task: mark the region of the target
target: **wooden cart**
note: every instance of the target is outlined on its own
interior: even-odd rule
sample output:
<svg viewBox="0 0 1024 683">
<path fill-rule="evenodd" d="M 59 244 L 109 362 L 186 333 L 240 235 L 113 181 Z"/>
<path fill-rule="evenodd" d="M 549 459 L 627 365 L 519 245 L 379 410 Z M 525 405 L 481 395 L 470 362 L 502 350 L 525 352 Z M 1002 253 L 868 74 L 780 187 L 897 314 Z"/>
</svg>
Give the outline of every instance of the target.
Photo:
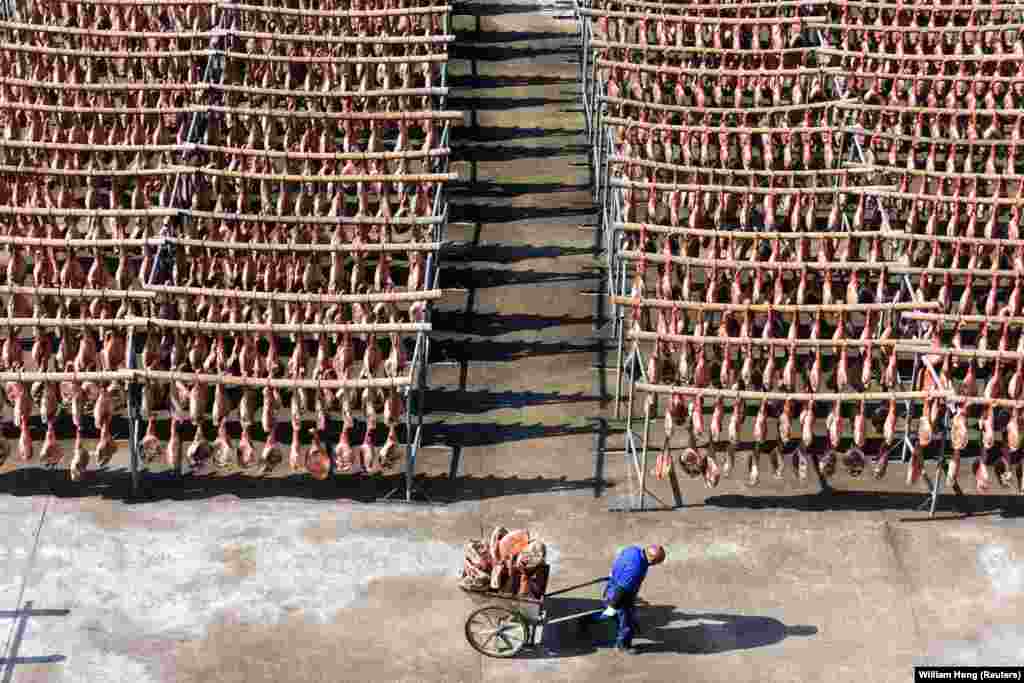
<svg viewBox="0 0 1024 683">
<path fill-rule="evenodd" d="M 468 616 L 465 623 L 465 634 L 468 642 L 478 652 L 489 657 L 502 658 L 513 657 L 525 647 L 535 647 L 542 644 L 543 632 L 546 625 L 569 621 L 600 613 L 601 609 L 576 613 L 550 620 L 546 602 L 550 598 L 589 586 L 607 582 L 609 577 L 602 577 L 558 591 L 546 593 L 538 598 L 462 588 L 479 607 Z"/>
</svg>

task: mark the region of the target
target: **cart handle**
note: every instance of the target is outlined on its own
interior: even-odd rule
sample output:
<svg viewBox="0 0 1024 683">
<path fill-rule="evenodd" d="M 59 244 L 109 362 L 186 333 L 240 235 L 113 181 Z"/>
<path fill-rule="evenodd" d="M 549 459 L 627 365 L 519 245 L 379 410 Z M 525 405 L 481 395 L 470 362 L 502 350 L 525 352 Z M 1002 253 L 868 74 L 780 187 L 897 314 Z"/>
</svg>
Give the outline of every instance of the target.
<svg viewBox="0 0 1024 683">
<path fill-rule="evenodd" d="M 581 588 L 600 583 L 606 582 L 610 581 L 610 577 L 601 577 L 590 581 L 553 592 L 546 593 L 544 597 L 546 598 L 551 597 L 572 591 Z"/>
</svg>

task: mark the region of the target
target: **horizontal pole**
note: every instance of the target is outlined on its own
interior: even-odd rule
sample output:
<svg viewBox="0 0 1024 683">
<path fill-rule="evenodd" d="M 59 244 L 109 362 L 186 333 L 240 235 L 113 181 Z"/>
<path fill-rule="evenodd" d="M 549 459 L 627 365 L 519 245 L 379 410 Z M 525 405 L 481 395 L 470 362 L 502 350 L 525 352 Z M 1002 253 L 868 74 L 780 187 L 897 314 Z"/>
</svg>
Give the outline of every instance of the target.
<svg viewBox="0 0 1024 683">
<path fill-rule="evenodd" d="M 916 312 L 904 314 L 907 319 L 916 320 L 927 322 L 970 323 L 988 323 L 1016 325 L 1024 325 L 1024 317 L 1006 316 L 964 315 L 952 313 L 935 313 Z"/>
<path fill-rule="evenodd" d="M 198 144 L 196 145 L 183 145 L 178 148 L 183 151 L 192 148 L 201 151 L 252 157 L 259 157 L 271 159 L 281 159 L 297 161 L 306 160 L 329 160 L 344 161 L 348 160 L 359 161 L 437 158 L 450 156 L 450 148 L 436 148 L 425 151 L 421 150 L 411 150 L 396 152 L 345 152 L 329 153 L 307 152 L 277 151 L 248 148 Z"/>
<path fill-rule="evenodd" d="M 891 186 L 837 187 L 770 188 L 753 186 L 673 183 L 653 183 L 645 181 L 626 180 L 616 177 L 609 180 L 610 184 L 615 187 L 630 188 L 664 190 L 676 190 L 713 192 L 733 192 L 738 193 L 783 195 L 788 194 L 821 194 L 852 193 L 856 192 L 870 194 L 886 190 Z M 770 176 L 766 172 L 765 179 Z"/>
<path fill-rule="evenodd" d="M 949 347 L 943 347 L 937 348 L 927 342 L 916 342 L 912 339 L 899 342 L 897 350 L 931 356 L 954 356 L 968 358 L 983 358 L 1013 360 L 1024 359 L 1024 353 L 1012 351 L 969 349 Z"/>
<path fill-rule="evenodd" d="M 873 52 L 868 55 L 860 52 L 850 51 L 834 48 L 818 47 L 817 51 L 822 54 L 841 57 L 862 58 L 866 56 L 870 59 L 879 61 L 884 60 L 905 62 L 909 61 L 939 63 L 959 62 L 997 62 L 1010 61 L 1010 55 L 998 54 L 989 55 L 981 54 L 931 55 L 919 55 L 907 53 L 901 55 L 878 52 Z M 975 32 L 983 32 L 976 28 Z"/>
<path fill-rule="evenodd" d="M 190 296 L 206 296 L 221 299 L 236 299 L 257 301 L 334 304 L 347 303 L 412 302 L 433 300 L 444 298 L 444 290 L 438 289 L 418 291 L 384 292 L 361 294 L 298 293 L 250 291 L 246 290 L 172 286 L 162 285 L 146 285 L 146 291 L 154 295 L 159 294 Z"/>
<path fill-rule="evenodd" d="M 51 176 L 78 177 L 122 177 L 163 176 L 174 175 L 180 171 L 179 167 L 168 167 L 157 169 L 121 169 L 111 170 L 79 169 L 61 169 L 45 166 L 28 167 L 20 166 L 0 165 L 0 173 L 11 174 L 29 174 Z"/>
<path fill-rule="evenodd" d="M 948 172 L 936 170 L 898 168 L 884 165 L 864 165 L 865 169 L 878 172 L 921 177 L 931 177 L 997 181 L 998 180 L 1020 180 L 1024 176 L 1016 174 L 1007 173 L 993 174 L 966 172 Z M 969 146 L 969 142 L 964 144 Z"/>
<path fill-rule="evenodd" d="M 846 70 L 839 67 L 822 67 L 821 71 L 827 74 L 848 78 L 879 78 L 883 80 L 906 80 L 935 82 L 936 81 L 956 81 L 960 79 L 959 75 L 941 74 L 914 74 L 909 76 L 900 74 L 880 74 L 873 72 L 854 70 Z M 996 75 L 988 76 L 973 74 L 969 78 L 974 82 L 997 83 L 995 82 L 1010 83 L 1024 81 L 1024 76 L 1013 75 L 1009 76 Z"/>
<path fill-rule="evenodd" d="M 218 0 L 217 5 L 222 9 L 244 12 L 254 12 L 264 14 L 273 14 L 306 17 L 347 18 L 370 18 L 394 16 L 408 16 L 432 14 L 451 14 L 453 10 L 452 5 L 438 5 L 423 7 L 414 7 L 378 10 L 336 10 L 338 11 L 296 9 L 259 5 L 237 4 Z M 121 0 L 108 0 L 116 4 Z"/>
<path fill-rule="evenodd" d="M 602 118 L 602 123 L 611 126 L 630 128 L 634 127 L 646 129 L 665 130 L 700 133 L 701 132 L 739 134 L 780 134 L 788 132 L 793 134 L 820 133 L 836 131 L 833 127 L 826 127 L 820 126 L 795 128 L 791 126 L 777 127 L 754 126 L 756 127 L 734 126 L 727 127 L 696 125 L 666 124 L 609 116 Z M 837 169 L 827 169 L 823 171 L 827 173 Z"/>
<path fill-rule="evenodd" d="M 824 21 L 828 16 L 804 16 L 796 15 L 791 17 L 785 16 L 750 18 L 746 17 L 735 18 L 727 17 L 697 17 L 689 15 L 668 14 L 663 11 L 666 9 L 671 10 L 676 9 L 684 11 L 689 9 L 689 5 L 665 5 L 661 13 L 638 13 L 584 8 L 580 7 L 576 10 L 582 16 L 632 19 L 654 21 L 666 20 L 670 23 L 705 24 L 739 25 L 744 26 L 769 25 L 798 25 L 816 20 Z M 738 5 L 734 7 L 722 6 L 722 9 L 743 9 L 744 5 Z"/>
<path fill-rule="evenodd" d="M 773 271 L 782 270 L 799 271 L 804 270 L 827 271 L 831 270 L 852 271 L 884 271 L 897 272 L 896 267 L 887 262 L 877 263 L 845 261 L 828 261 L 823 263 L 818 261 L 790 262 L 741 261 L 724 259 L 706 259 L 681 256 L 665 256 L 659 253 L 651 253 L 623 250 L 618 256 L 629 261 L 645 261 L 651 263 L 674 263 L 684 265 L 693 265 L 705 267 L 716 267 L 734 270 L 752 269 Z M 836 236 L 842 236 L 839 231 Z"/>
<path fill-rule="evenodd" d="M 363 174 L 307 175 L 267 173 L 253 173 L 202 167 L 180 166 L 169 167 L 180 173 L 193 173 L 198 175 L 245 179 L 250 180 L 266 180 L 292 182 L 349 183 L 396 182 L 414 183 L 423 182 L 451 182 L 460 179 L 457 173 L 394 174 Z"/>
<path fill-rule="evenodd" d="M 690 46 L 666 46 L 654 44 L 648 44 L 644 45 L 620 42 L 613 42 L 597 39 L 590 41 L 592 48 L 605 49 L 629 49 L 647 52 L 676 52 L 688 54 L 712 54 L 733 55 L 741 57 L 767 54 L 774 55 L 810 53 L 820 48 L 803 47 L 799 48 L 785 48 L 777 49 L 773 48 L 739 49 Z"/>
<path fill-rule="evenodd" d="M 879 231 L 807 232 L 762 232 L 706 229 L 650 224 L 613 222 L 611 226 L 615 229 L 633 233 L 644 232 L 655 234 L 663 234 L 683 236 L 723 238 L 745 240 L 773 240 L 794 241 L 806 239 L 810 240 L 864 238 L 891 237 L 894 233 L 883 233 Z"/>
<path fill-rule="evenodd" d="M 363 224 L 374 225 L 386 224 L 397 225 L 430 225 L 442 223 L 444 219 L 440 216 L 389 217 L 383 216 L 278 216 L 271 214 L 240 214 L 232 212 L 219 212 L 192 210 L 185 210 L 181 212 L 192 217 L 232 222 L 278 223 L 287 224 L 313 224 L 326 225 L 349 224 L 359 225 Z M 273 245 L 258 243 L 244 243 L 245 247 L 253 250 L 268 249 Z M 188 244 L 192 241 L 182 238 L 171 238 L 177 243 Z M 195 246 L 202 246 L 208 241 L 199 241 Z"/>
<path fill-rule="evenodd" d="M 407 55 L 372 57 L 326 56 L 280 55 L 234 51 L 223 51 L 207 50 L 207 56 L 215 56 L 222 55 L 229 60 L 267 62 L 275 63 L 306 64 L 397 64 L 442 63 L 447 62 L 449 58 L 446 52 L 428 54 L 424 55 Z"/>
<path fill-rule="evenodd" d="M 658 394 L 681 394 L 687 397 L 713 397 L 732 398 L 738 400 L 778 400 L 821 401 L 875 401 L 944 398 L 951 396 L 948 392 L 932 391 L 857 392 L 821 393 L 743 391 L 736 390 L 653 384 L 638 381 L 634 386 L 635 391 Z"/>
<path fill-rule="evenodd" d="M 613 295 L 609 297 L 610 302 L 618 305 L 639 306 L 647 308 L 657 308 L 724 312 L 728 311 L 758 313 L 831 313 L 888 311 L 892 310 L 907 311 L 937 309 L 941 307 L 940 302 L 906 302 L 875 304 L 809 304 L 795 305 L 709 303 L 660 299 L 637 298 Z"/>
<path fill-rule="evenodd" d="M 197 86 L 201 89 L 228 92 L 236 92 L 245 94 L 299 98 L 329 99 L 395 97 L 407 96 L 412 97 L 435 96 L 439 97 L 447 95 L 450 90 L 446 87 L 399 88 L 380 89 L 354 90 L 331 89 L 326 91 L 314 90 L 268 88 L 244 85 L 216 83 L 204 83 Z"/>
<path fill-rule="evenodd" d="M 878 105 L 861 103 L 851 99 L 844 100 L 834 100 L 833 104 L 839 108 L 852 110 L 885 112 L 890 111 L 895 113 L 912 114 L 939 114 L 960 116 L 979 115 L 997 115 L 1007 117 L 1024 115 L 1024 110 L 1016 109 L 987 109 L 983 108 L 971 109 L 948 108 L 942 107 L 922 107 Z M 966 55 L 954 55 L 958 59 L 969 57 Z M 1005 59 L 1001 55 L 1000 60 Z"/>
<path fill-rule="evenodd" d="M 0 372 L 0 382 L 25 382 L 104 381 L 117 381 L 124 380 L 129 381 L 133 379 L 135 370 L 118 370 L 116 371 L 50 372 L 26 371 L 6 371 Z"/>
<path fill-rule="evenodd" d="M 368 333 L 373 334 L 429 332 L 433 327 L 428 323 L 328 324 L 301 324 L 231 323 L 173 320 L 158 318 L 128 318 L 137 327 L 153 326 L 161 328 L 182 329 L 188 331 L 233 332 L 254 334 L 263 332 L 285 334 L 351 333 L 356 334 Z"/>
<path fill-rule="evenodd" d="M 933 195 L 929 194 L 897 191 L 890 186 L 881 186 L 879 187 L 850 187 L 842 189 L 843 193 L 877 195 L 894 198 L 909 199 L 933 202 L 937 201 L 946 202 L 950 201 L 954 198 L 946 195 Z M 1024 195 L 1011 198 L 995 197 L 960 197 L 959 201 L 966 203 L 984 205 L 1010 205 L 1019 204 L 1024 205 Z"/>
<path fill-rule="evenodd" d="M 265 378 L 236 376 L 232 375 L 176 372 L 144 369 L 129 372 L 139 381 L 152 381 L 193 383 L 260 388 L 264 387 L 283 388 L 330 389 L 349 388 L 394 388 L 408 386 L 413 383 L 411 377 L 334 380 L 313 380 L 293 378 Z"/>
<path fill-rule="evenodd" d="M 890 264 L 886 267 L 890 273 L 896 275 L 919 275 L 923 274 L 961 276 L 1015 278 L 1024 274 L 1024 272 L 1016 270 L 1002 270 L 977 268 L 973 269 L 914 267 Z"/>
<path fill-rule="evenodd" d="M 0 294 L 25 294 L 39 296 L 55 296 L 63 298 L 110 299 L 139 299 L 150 300 L 156 296 L 152 293 L 135 289 L 128 290 L 75 288 L 43 287 L 8 285 L 0 285 Z"/>
<path fill-rule="evenodd" d="M 635 158 L 614 155 L 607 158 L 608 163 L 654 168 L 688 174 L 705 174 L 715 176 L 774 178 L 821 178 L 825 176 L 844 176 L 877 172 L 882 169 L 893 170 L 888 167 L 877 167 L 860 165 L 853 167 L 822 170 L 788 170 L 784 171 L 766 170 L 727 169 L 712 167 L 704 167 L 680 165 Z M 841 192 L 843 188 L 835 187 L 830 189 L 835 193 Z M 792 132 L 798 132 L 802 129 L 788 129 Z"/>
<path fill-rule="evenodd" d="M 766 107 L 727 108 L 703 107 L 688 107 L 662 104 L 626 98 L 618 98 L 601 95 L 597 99 L 602 102 L 613 104 L 632 106 L 652 110 L 694 114 L 713 114 L 741 116 L 803 112 L 810 110 L 828 109 L 839 104 L 843 100 L 831 100 L 819 103 L 810 103 L 798 105 L 785 105 Z"/>
<path fill-rule="evenodd" d="M 937 5 L 908 5 L 900 1 L 891 2 L 886 0 L 882 0 L 878 2 L 863 0 L 830 0 L 830 3 L 840 7 L 853 7 L 863 9 L 871 9 L 875 10 L 886 9 L 905 11 L 913 9 L 922 12 L 949 13 L 957 11 L 983 12 L 987 11 L 1004 12 L 1020 11 L 1021 5 L 1016 3 L 956 3 Z"/>
<path fill-rule="evenodd" d="M 380 44 L 393 45 L 441 44 L 449 44 L 454 42 L 455 36 L 451 34 L 387 36 L 370 33 L 366 35 L 355 36 L 347 35 L 332 35 L 300 33 L 275 33 L 257 32 L 232 29 L 228 31 L 210 31 L 210 36 L 221 34 L 243 39 L 270 40 L 276 45 L 281 43 L 304 42 L 329 44 L 372 45 Z"/>
<path fill-rule="evenodd" d="M 284 242 L 276 243 L 219 241 L 171 237 L 164 240 L 169 244 L 210 249 L 246 251 L 300 253 L 374 253 L 395 252 L 399 253 L 418 252 L 430 252 L 439 250 L 443 243 L 439 242 L 377 243 L 370 242 L 358 245 L 351 242 L 339 243 L 296 243 Z"/>
<path fill-rule="evenodd" d="M 639 332 L 631 331 L 626 334 L 628 339 L 640 341 L 679 343 L 685 342 L 723 346 L 765 346 L 789 348 L 794 347 L 829 348 L 858 348 L 878 346 L 896 346 L 898 351 L 918 352 L 918 347 L 902 348 L 900 339 L 873 339 L 869 340 L 853 339 L 799 339 L 791 340 L 783 338 L 727 337 L 692 335 L 659 334 L 655 332 Z"/>
<path fill-rule="evenodd" d="M 0 215 L 30 215 L 60 217 L 67 216 L 74 216 L 90 218 L 111 217 L 146 217 L 153 218 L 179 215 L 181 211 L 173 209 L 82 209 L 39 207 L 24 207 L 0 206 Z M 65 243 L 80 246 L 79 242 L 92 244 L 95 240 L 43 238 L 0 236 L 1 243 L 21 244 L 20 243 L 43 246 L 58 246 L 56 242 Z M 136 242 L 143 243 L 147 240 L 127 240 L 116 240 L 127 245 L 131 245 Z"/>
<path fill-rule="evenodd" d="M 206 106 L 192 107 L 192 111 L 199 113 L 209 111 L 241 115 L 262 116 L 281 118 L 299 118 L 323 120 L 405 121 L 467 121 L 466 112 L 454 111 L 433 111 L 425 110 L 421 111 L 369 112 L 327 112 L 274 109 L 260 109 L 241 107 L 233 107 L 208 105 Z"/>
<path fill-rule="evenodd" d="M 1024 246 L 1024 239 L 992 238 L 984 238 L 960 236 L 943 236 L 918 233 L 910 233 L 894 231 L 886 231 L 879 234 L 888 240 L 899 241 L 932 242 L 984 246 L 1015 247 Z"/>
<path fill-rule="evenodd" d="M 664 65 L 643 64 L 598 58 L 595 63 L 597 67 L 614 68 L 628 71 L 693 75 L 721 76 L 737 76 L 750 77 L 752 72 L 744 69 L 727 69 L 719 67 L 679 67 Z M 778 69 L 771 72 L 772 76 L 794 76 L 813 75 L 822 73 L 822 68 L 814 68 L 800 67 L 793 69 Z"/>
<path fill-rule="evenodd" d="M 809 28 L 818 29 L 840 30 L 850 32 L 874 33 L 879 32 L 892 32 L 904 34 L 935 33 L 947 34 L 978 33 L 992 32 L 997 33 L 1024 29 L 1024 24 L 1009 24 L 959 27 L 955 26 L 923 26 L 912 25 L 908 26 L 874 25 L 869 26 L 858 24 L 834 23 L 823 17 L 806 17 L 805 21 Z M 944 7 L 938 5 L 937 10 L 941 11 Z M 874 58 L 873 52 L 869 58 Z"/>
<path fill-rule="evenodd" d="M 805 7 L 821 7 L 822 0 L 780 0 L 776 2 L 745 2 L 733 4 L 724 4 L 720 2 L 704 3 L 668 4 L 662 1 L 658 2 L 647 0 L 631 0 L 628 4 L 633 7 L 649 8 L 664 11 L 701 11 L 728 12 L 747 11 L 759 9 L 797 9 Z"/>
</svg>

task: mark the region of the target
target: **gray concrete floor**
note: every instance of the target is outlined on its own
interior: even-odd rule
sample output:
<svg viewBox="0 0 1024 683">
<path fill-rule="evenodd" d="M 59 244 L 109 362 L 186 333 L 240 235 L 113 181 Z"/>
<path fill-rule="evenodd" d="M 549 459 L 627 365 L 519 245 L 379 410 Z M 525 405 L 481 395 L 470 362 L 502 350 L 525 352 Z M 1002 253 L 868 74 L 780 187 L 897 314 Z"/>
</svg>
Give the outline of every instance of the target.
<svg viewBox="0 0 1024 683">
<path fill-rule="evenodd" d="M 935 521 L 914 510 L 924 491 L 907 492 L 899 464 L 885 482 L 836 480 L 833 494 L 766 477 L 756 491 L 731 478 L 713 491 L 683 480 L 684 510 L 624 514 L 607 510 L 631 488 L 623 456 L 595 459 L 593 417 L 608 415 L 595 318 L 597 274 L 591 234 L 577 227 L 592 221 L 589 176 L 576 94 L 571 20 L 558 18 L 558 7 L 507 2 L 465 5 L 453 66 L 454 106 L 471 112 L 470 124 L 453 135 L 464 183 L 452 193 L 452 219 L 469 224 L 450 236 L 467 243 L 463 258 L 447 264 L 442 285 L 468 289 L 447 299 L 438 316 L 441 354 L 452 362 L 432 372 L 430 442 L 453 447 L 460 467 L 456 482 L 430 476 L 424 488 L 434 498 L 458 497 L 458 503 L 434 506 L 368 503 L 389 485 L 320 483 L 290 476 L 255 482 L 235 476 L 191 477 L 175 484 L 152 478 L 147 503 L 127 501 L 123 470 L 98 476 L 82 487 L 38 471 L 0 472 L 0 515 L 6 522 L 0 552 L 0 605 L 8 628 L 0 681 L 260 682 L 355 681 L 658 681 L 909 681 L 916 663 L 1018 664 L 1024 661 L 1024 539 L 1018 499 L 970 496 L 970 517 L 943 506 Z M 454 586 L 463 543 L 499 524 L 530 527 L 549 541 L 554 589 L 603 575 L 619 547 L 651 540 L 667 544 L 670 561 L 652 571 L 644 587 L 638 658 L 617 657 L 606 645 L 607 631 L 582 641 L 570 627 L 547 629 L 543 648 L 511 661 L 480 658 L 464 641 L 463 623 L 474 604 Z M 450 451 L 425 450 L 422 469 L 437 476 L 448 471 Z M 560 613 L 591 606 L 597 592 L 584 591 L 551 604 Z M 13 612 L 30 604 L 34 611 L 20 631 Z M 653 493 L 669 501 L 666 483 L 653 481 Z"/>
</svg>

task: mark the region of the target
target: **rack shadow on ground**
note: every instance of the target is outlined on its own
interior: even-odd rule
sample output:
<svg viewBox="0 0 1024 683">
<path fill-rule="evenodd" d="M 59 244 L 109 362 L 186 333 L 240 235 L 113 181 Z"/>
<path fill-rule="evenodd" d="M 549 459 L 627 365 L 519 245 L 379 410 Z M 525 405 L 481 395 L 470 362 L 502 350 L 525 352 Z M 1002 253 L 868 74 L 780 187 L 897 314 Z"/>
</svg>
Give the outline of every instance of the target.
<svg viewBox="0 0 1024 683">
<path fill-rule="evenodd" d="M 595 402 L 597 397 L 578 392 L 574 393 L 526 391 L 501 391 L 495 392 L 484 390 L 448 390 L 441 388 L 427 391 L 427 404 L 433 407 L 432 413 L 447 413 L 474 414 L 485 413 L 493 410 L 514 409 L 524 409 L 530 407 Z"/>
<path fill-rule="evenodd" d="M 568 145 L 553 147 L 535 147 L 520 145 L 510 146 L 506 145 L 490 147 L 462 145 L 461 141 L 453 145 L 453 162 L 502 162 L 511 160 L 532 159 L 539 159 L 568 156 L 587 153 L 588 146 L 582 145 Z"/>
<path fill-rule="evenodd" d="M 445 263 L 480 262 L 512 263 L 520 261 L 538 259 L 551 259 L 569 256 L 589 255 L 593 253 L 593 249 L 589 247 L 526 245 L 502 244 L 487 244 L 482 245 L 446 248 L 444 255 Z"/>
<path fill-rule="evenodd" d="M 926 492 L 898 492 L 856 491 L 832 489 L 818 493 L 787 496 L 735 495 L 731 494 L 707 497 L 705 505 L 727 508 L 757 510 L 772 509 L 782 509 L 800 511 L 882 511 L 886 510 L 913 511 L 918 510 L 930 495 Z M 936 510 L 946 512 L 954 510 L 966 515 L 998 512 L 1007 517 L 1021 516 L 1024 502 L 1021 496 L 996 494 L 966 494 L 962 496 L 948 495 L 945 487 L 939 498 Z"/>
<path fill-rule="evenodd" d="M 436 311 L 433 316 L 433 325 L 438 332 L 453 331 L 488 337 L 512 334 L 518 332 L 539 331 L 563 326 L 580 325 L 590 322 L 589 318 L 566 316 L 553 317 L 549 316 L 526 315 L 475 314 L 462 311 Z"/>
<path fill-rule="evenodd" d="M 439 337 L 431 343 L 431 362 L 466 362 L 474 364 L 505 362 L 527 357 L 532 358 L 546 356 L 595 352 L 599 346 L 599 342 L 571 341 L 559 342 L 537 343 L 526 346 L 520 342 L 500 342 L 489 340 L 446 339 L 441 332 Z"/>
</svg>

